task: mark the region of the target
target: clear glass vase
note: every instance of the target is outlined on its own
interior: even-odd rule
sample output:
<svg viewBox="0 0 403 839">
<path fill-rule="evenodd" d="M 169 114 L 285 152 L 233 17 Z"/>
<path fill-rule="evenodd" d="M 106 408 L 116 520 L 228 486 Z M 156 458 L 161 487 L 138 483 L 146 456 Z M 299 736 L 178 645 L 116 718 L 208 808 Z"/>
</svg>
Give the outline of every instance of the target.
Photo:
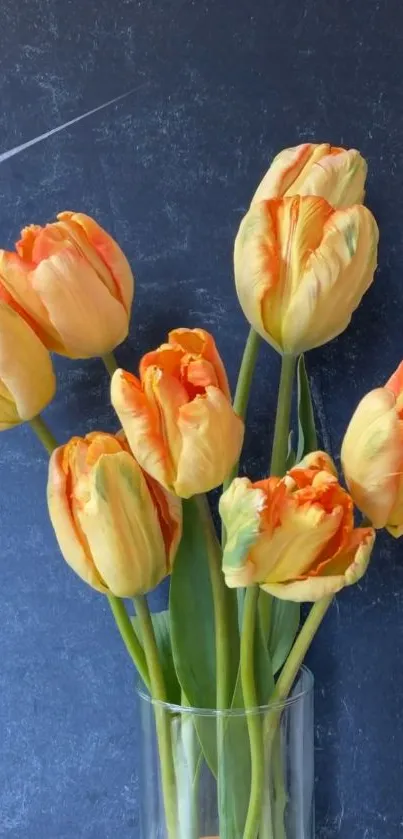
<svg viewBox="0 0 403 839">
<path fill-rule="evenodd" d="M 304 666 L 300 671 L 288 699 L 280 705 L 275 703 L 247 712 L 243 710 L 217 711 L 180 707 L 152 701 L 149 696 L 139 691 L 142 727 L 142 757 L 139 792 L 141 839 L 201 839 L 205 837 L 224 839 L 314 839 L 314 761 L 313 676 Z"/>
</svg>

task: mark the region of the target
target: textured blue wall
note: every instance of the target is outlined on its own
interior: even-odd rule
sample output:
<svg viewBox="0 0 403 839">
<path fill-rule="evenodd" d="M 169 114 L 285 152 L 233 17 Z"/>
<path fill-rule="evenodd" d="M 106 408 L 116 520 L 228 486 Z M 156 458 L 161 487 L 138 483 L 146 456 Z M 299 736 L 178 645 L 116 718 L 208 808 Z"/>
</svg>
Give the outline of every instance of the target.
<svg viewBox="0 0 403 839">
<path fill-rule="evenodd" d="M 403 224 L 402 178 L 403 99 L 401 73 L 403 10 L 400 0 L 280 0 L 203 0 L 91 0 L 3 0 L 0 35 L 1 94 L 0 153 L 132 88 L 136 91 L 128 98 L 3 163 L 0 168 L 0 244 L 11 246 L 23 224 L 50 220 L 59 209 L 79 209 L 94 215 L 121 243 L 139 276 L 130 341 L 117 352 L 120 363 L 133 369 L 143 351 L 159 342 L 172 325 L 204 325 L 215 333 L 233 382 L 247 330 L 232 285 L 231 248 L 239 220 L 268 161 L 279 148 L 312 138 L 360 148 L 370 164 L 368 200 L 381 226 L 380 266 L 376 281 L 346 334 L 308 357 L 322 439 L 337 459 L 344 428 L 358 399 L 370 388 L 383 382 L 403 356 L 402 308 Z M 137 836 L 138 721 L 134 696 L 134 678 L 103 600 L 74 578 L 59 556 L 47 518 L 44 500 L 46 461 L 38 443 L 24 427 L 0 438 L 1 611 L 0 616 L 0 835 L 15 839 L 132 839 Z M 381 536 L 371 569 L 362 584 L 341 595 L 316 641 L 311 658 L 317 681 L 317 839 L 397 839 L 402 835 L 403 545 Z M 61 441 L 73 433 L 117 427 L 108 402 L 108 380 L 100 363 L 59 361 L 60 394 L 46 415 Z M 260 360 L 245 465 L 256 476 L 266 464 L 279 362 L 267 347 Z"/>
</svg>

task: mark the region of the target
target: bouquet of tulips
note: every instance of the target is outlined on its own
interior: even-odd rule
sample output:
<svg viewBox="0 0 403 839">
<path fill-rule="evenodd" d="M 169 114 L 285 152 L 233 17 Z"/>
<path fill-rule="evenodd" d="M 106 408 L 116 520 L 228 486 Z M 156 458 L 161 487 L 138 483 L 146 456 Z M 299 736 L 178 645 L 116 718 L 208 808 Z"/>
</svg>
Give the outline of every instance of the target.
<svg viewBox="0 0 403 839">
<path fill-rule="evenodd" d="M 107 598 L 124 643 L 155 708 L 168 839 L 198 837 L 197 827 L 188 818 L 185 831 L 177 811 L 181 795 L 170 729 L 163 723 L 162 704 L 219 712 L 244 709 L 244 728 L 238 730 L 242 748 L 224 766 L 219 761 L 226 728 L 217 723 L 215 744 L 197 725 L 198 749 L 220 781 L 219 839 L 284 839 L 287 802 L 283 795 L 275 833 L 262 812 L 265 737 L 273 746 L 278 719 L 269 709 L 287 699 L 307 650 L 335 594 L 360 579 L 368 566 L 377 528 L 386 527 L 395 538 L 403 534 L 402 432 L 403 366 L 382 386 L 365 396 L 353 416 L 342 446 L 341 458 L 348 491 L 341 485 L 335 464 L 325 451 L 318 451 L 313 408 L 304 354 L 343 333 L 373 278 L 377 260 L 378 226 L 363 202 L 367 166 L 358 151 L 306 143 L 280 152 L 263 178 L 240 225 L 234 248 L 235 287 L 250 328 L 233 401 L 215 339 L 203 328 L 178 328 L 142 358 L 137 375 L 118 368 L 112 351 L 127 337 L 134 287 L 132 271 L 117 243 L 89 216 L 64 211 L 53 224 L 25 228 L 14 252 L 0 253 L 0 429 L 28 421 L 50 454 L 48 486 L 49 514 L 63 558 L 83 580 Z M 111 401 L 117 416 L 117 434 L 96 431 L 58 444 L 40 415 L 56 390 L 50 351 L 74 358 L 102 357 L 111 376 Z M 282 357 L 270 472 L 256 483 L 237 474 L 255 362 L 263 339 Z M 146 595 L 170 574 L 169 609 L 163 613 L 151 615 Z M 206 493 L 221 486 L 219 530 Z M 269 708 L 266 727 L 252 711 L 263 706 Z M 313 603 L 301 628 L 300 602 Z M 297 390 L 297 429 L 293 429 L 292 398 Z M 356 526 L 354 503 L 365 518 Z"/>
</svg>

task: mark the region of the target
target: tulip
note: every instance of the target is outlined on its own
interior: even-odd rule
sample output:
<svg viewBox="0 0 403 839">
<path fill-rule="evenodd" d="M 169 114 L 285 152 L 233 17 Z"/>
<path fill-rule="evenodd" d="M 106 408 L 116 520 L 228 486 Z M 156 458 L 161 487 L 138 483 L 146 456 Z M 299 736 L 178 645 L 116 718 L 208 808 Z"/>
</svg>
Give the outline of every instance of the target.
<svg viewBox="0 0 403 839">
<path fill-rule="evenodd" d="M 140 366 L 140 379 L 122 370 L 117 370 L 112 379 L 111 398 L 134 455 L 144 470 L 175 494 L 184 498 L 207 491 L 221 484 L 238 458 L 242 445 L 244 429 L 243 422 L 233 411 L 226 374 L 212 336 L 201 329 L 177 329 L 169 333 L 168 342 L 143 357 Z"/>
<path fill-rule="evenodd" d="M 347 150 L 339 147 L 334 147 L 326 143 L 320 144 L 306 143 L 295 147 L 284 149 L 274 159 L 268 171 L 263 178 L 253 198 L 252 203 L 273 198 L 297 195 L 308 195 L 324 197 L 334 208 L 346 208 L 357 203 L 363 203 L 365 182 L 367 173 L 367 164 L 358 151 L 354 149 Z"/>
<path fill-rule="evenodd" d="M 373 528 L 354 528 L 353 503 L 347 492 L 339 485 L 334 464 L 324 452 L 315 452 L 305 458 L 283 478 L 274 477 L 255 483 L 246 478 L 236 478 L 220 500 L 220 513 L 226 529 L 227 539 L 223 557 L 223 569 L 227 586 L 234 587 L 256 584 L 279 599 L 297 601 L 315 601 L 335 593 L 360 579 L 366 570 L 375 536 Z"/>
<path fill-rule="evenodd" d="M 64 212 L 58 215 L 58 221 L 43 227 L 32 225 L 23 230 L 15 252 L 0 251 L 0 297 L 9 302 L 22 313 L 25 319 L 35 324 L 35 330 L 48 349 L 75 358 L 105 355 L 112 350 L 127 337 L 134 285 L 133 276 L 126 258 L 115 241 L 92 218 L 80 213 Z"/>
<path fill-rule="evenodd" d="M 66 561 L 81 578 L 98 591 L 121 597 L 131 597 L 148 592 L 170 573 L 181 534 L 181 503 L 149 477 L 145 476 L 130 452 L 123 436 L 94 432 L 83 438 L 76 437 L 54 451 L 50 460 L 48 484 L 48 503 L 50 516 L 61 551 Z"/>
<path fill-rule="evenodd" d="M 52 399 L 55 393 L 56 385 L 53 369 L 49 353 L 30 326 L 10 307 L 3 302 L 0 302 L 0 430 L 6 430 L 22 422 L 30 420 L 40 413 Z"/>
<path fill-rule="evenodd" d="M 234 259 L 236 287 L 240 303 L 246 317 L 257 332 L 278 351 L 285 354 L 298 354 L 323 344 L 340 334 L 348 326 L 352 315 L 372 281 L 376 266 L 378 234 L 376 222 L 368 209 L 358 205 L 342 210 L 335 210 L 322 198 L 296 196 L 287 198 L 262 201 L 252 206 L 241 223 L 235 243 Z"/>
<path fill-rule="evenodd" d="M 343 469 L 350 492 L 357 506 L 376 528 L 386 527 L 391 534 L 396 537 L 403 535 L 403 361 L 384 387 L 372 390 L 360 402 L 351 420 L 344 438 L 341 454 Z"/>
</svg>

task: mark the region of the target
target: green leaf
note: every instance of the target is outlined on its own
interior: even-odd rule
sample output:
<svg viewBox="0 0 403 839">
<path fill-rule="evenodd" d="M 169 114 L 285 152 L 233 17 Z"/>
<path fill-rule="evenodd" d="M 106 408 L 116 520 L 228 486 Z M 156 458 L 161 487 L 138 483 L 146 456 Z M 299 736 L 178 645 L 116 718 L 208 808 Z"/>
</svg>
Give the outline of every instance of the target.
<svg viewBox="0 0 403 839">
<path fill-rule="evenodd" d="M 309 380 L 307 374 L 303 355 L 300 355 L 298 362 L 297 372 L 298 386 L 298 432 L 297 463 L 307 454 L 317 449 L 317 437 L 315 425 L 313 406 L 311 396 Z"/>
<path fill-rule="evenodd" d="M 173 656 L 177 675 L 183 691 L 192 707 L 211 709 L 216 706 L 216 665 L 213 597 L 208 565 L 206 541 L 195 502 L 191 500 L 183 502 L 183 534 L 172 572 L 170 585 L 169 608 Z"/>
<path fill-rule="evenodd" d="M 286 460 L 286 471 L 290 470 L 295 465 L 296 461 L 296 454 L 294 450 L 292 445 L 293 431 L 290 431 L 288 439 L 288 448 Z"/>
<path fill-rule="evenodd" d="M 216 649 L 213 595 L 209 569 L 206 535 L 201 522 L 197 502 L 193 499 L 183 502 L 183 534 L 171 577 L 169 609 L 173 656 L 178 679 L 191 707 L 209 709 L 216 709 Z M 231 640 L 230 683 L 231 695 L 235 685 L 239 656 L 239 635 L 235 591 L 226 588 L 222 577 L 227 618 L 227 631 Z M 213 773 L 217 775 L 217 743 L 215 727 L 211 722 L 211 718 L 195 715 L 195 723 L 205 757 Z"/>
<path fill-rule="evenodd" d="M 152 621 L 162 667 L 167 694 L 167 701 L 172 704 L 181 704 L 181 688 L 176 674 L 172 652 L 169 617 L 168 611 L 157 612 L 152 614 Z M 142 645 L 142 640 L 140 628 L 137 617 L 133 617 L 132 620 L 133 627 L 140 642 Z"/>
<path fill-rule="evenodd" d="M 295 602 L 282 600 L 277 598 L 273 598 L 271 609 L 270 631 L 268 645 L 269 643 L 269 652 L 272 663 L 272 671 L 274 676 L 280 670 L 289 654 L 299 628 L 300 620 L 300 604 Z"/>
</svg>

